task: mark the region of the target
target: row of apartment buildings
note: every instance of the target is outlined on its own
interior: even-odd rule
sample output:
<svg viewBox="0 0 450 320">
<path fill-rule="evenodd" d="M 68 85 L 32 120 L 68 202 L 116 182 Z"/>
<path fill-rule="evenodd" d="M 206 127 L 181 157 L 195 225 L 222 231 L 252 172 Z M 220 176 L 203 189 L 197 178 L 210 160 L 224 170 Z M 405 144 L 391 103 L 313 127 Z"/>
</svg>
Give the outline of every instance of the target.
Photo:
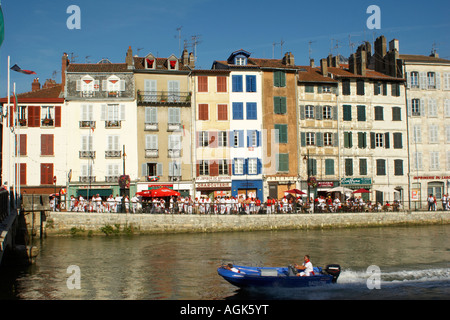
<svg viewBox="0 0 450 320">
<path fill-rule="evenodd" d="M 379 36 L 372 47 L 368 42 L 361 45 L 344 65 L 338 56 L 322 59 L 317 67 L 312 59 L 307 66 L 296 65 L 293 54 L 289 52 L 281 59 L 259 59 L 244 50 L 233 51 L 226 60 L 215 60 L 209 70 L 195 69 L 194 57 L 185 50 L 180 57 L 159 58 L 150 53 L 144 57 L 133 56 L 131 48 L 126 52 L 125 63 L 112 63 L 106 59 L 94 64 L 72 64 L 65 53 L 62 59 L 62 83 L 58 84 L 48 80 L 41 88 L 38 78 L 32 82 L 32 91 L 18 95 L 17 113 L 3 118 L 2 159 L 2 182 L 11 185 L 15 174 L 22 193 L 51 193 L 63 188 L 68 190 L 68 195 L 92 196 L 97 193 L 104 197 L 121 193 L 118 180 L 121 175 L 130 175 L 129 193 L 165 186 L 177 190 L 184 196 L 241 196 L 282 198 L 286 190 L 297 188 L 312 195 L 327 195 L 330 189 L 341 186 L 351 189 L 367 188 L 371 193 L 362 195 L 374 201 L 402 200 L 417 208 L 430 192 L 439 198 L 447 192 L 450 173 L 450 62 L 437 56 L 399 55 L 399 40 L 391 40 L 388 48 L 385 37 Z M 3 97 L 0 101 L 7 111 L 7 100 Z"/>
</svg>

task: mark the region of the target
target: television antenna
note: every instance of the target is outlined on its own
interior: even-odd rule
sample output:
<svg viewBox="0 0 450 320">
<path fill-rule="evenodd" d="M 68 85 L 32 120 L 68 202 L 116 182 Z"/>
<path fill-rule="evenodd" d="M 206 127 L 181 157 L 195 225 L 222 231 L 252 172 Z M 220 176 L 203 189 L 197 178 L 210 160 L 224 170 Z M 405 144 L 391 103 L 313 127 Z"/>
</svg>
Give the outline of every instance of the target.
<svg viewBox="0 0 450 320">
<path fill-rule="evenodd" d="M 308 41 L 308 49 L 309 59 L 311 59 L 312 54 L 312 50 L 311 46 L 313 42 L 314 43 L 317 41 L 310 41 L 312 40 Z"/>
<path fill-rule="evenodd" d="M 179 51 L 181 56 L 181 31 L 183 27 L 181 26 L 175 29 L 178 31 L 178 36 L 175 36 L 175 38 L 178 38 L 179 44 Z"/>
</svg>

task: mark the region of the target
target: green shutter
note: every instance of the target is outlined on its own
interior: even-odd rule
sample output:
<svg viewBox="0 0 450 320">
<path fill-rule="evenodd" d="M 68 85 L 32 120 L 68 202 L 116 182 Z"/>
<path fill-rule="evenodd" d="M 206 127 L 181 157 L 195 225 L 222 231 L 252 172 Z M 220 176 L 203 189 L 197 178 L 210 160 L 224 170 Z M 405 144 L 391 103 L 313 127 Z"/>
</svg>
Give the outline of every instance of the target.
<svg viewBox="0 0 450 320">
<path fill-rule="evenodd" d="M 287 110 L 287 102 L 286 97 L 280 97 L 280 113 L 282 114 L 286 114 Z"/>
<path fill-rule="evenodd" d="M 346 121 L 350 121 L 352 120 L 351 111 L 351 105 L 343 105 L 343 120 Z"/>
<path fill-rule="evenodd" d="M 325 159 L 325 175 L 334 175 L 334 159 Z"/>
<path fill-rule="evenodd" d="M 280 171 L 285 172 L 289 171 L 289 154 L 278 154 L 278 170 L 276 171 Z"/>
</svg>

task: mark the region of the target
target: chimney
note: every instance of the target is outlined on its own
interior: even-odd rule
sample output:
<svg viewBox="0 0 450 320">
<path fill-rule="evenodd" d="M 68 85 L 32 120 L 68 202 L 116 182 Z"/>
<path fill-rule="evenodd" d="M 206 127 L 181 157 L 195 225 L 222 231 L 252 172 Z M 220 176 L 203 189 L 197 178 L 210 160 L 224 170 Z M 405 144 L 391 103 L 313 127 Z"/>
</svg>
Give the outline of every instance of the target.
<svg viewBox="0 0 450 320">
<path fill-rule="evenodd" d="M 292 53 L 291 52 L 287 52 L 283 58 L 282 63 L 285 65 L 290 66 L 294 66 L 294 57 Z"/>
<path fill-rule="evenodd" d="M 127 65 L 128 70 L 129 69 L 133 69 L 134 62 L 132 52 L 131 46 L 129 46 L 129 47 L 126 54 L 126 59 L 125 61 Z"/>
<path fill-rule="evenodd" d="M 383 36 L 379 36 L 375 41 L 375 50 L 374 54 L 375 64 L 375 71 L 380 72 L 384 72 L 385 67 L 384 66 L 384 60 L 386 53 L 386 47 L 387 49 L 386 42 L 386 38 Z"/>
<path fill-rule="evenodd" d="M 439 54 L 435 51 L 437 50 L 432 50 L 431 55 L 430 53 L 430 57 L 439 58 Z"/>
<path fill-rule="evenodd" d="M 314 60 L 315 59 L 310 59 L 310 67 L 314 68 L 315 67 Z"/>
<path fill-rule="evenodd" d="M 184 49 L 182 53 L 181 60 L 182 60 L 182 64 L 185 66 L 187 66 L 189 63 L 189 57 L 187 49 Z"/>
<path fill-rule="evenodd" d="M 366 76 L 367 61 L 366 48 L 365 44 L 362 44 L 362 45 L 358 47 L 356 54 L 356 71 L 358 75 Z"/>
<path fill-rule="evenodd" d="M 349 72 L 350 72 L 354 74 L 358 73 L 357 72 L 356 63 L 356 54 L 354 53 L 352 53 L 349 58 Z"/>
<path fill-rule="evenodd" d="M 64 53 L 62 57 L 62 61 L 61 78 L 62 82 L 61 80 L 62 91 L 64 91 L 66 79 L 66 69 L 69 64 L 69 61 L 67 53 Z"/>
<path fill-rule="evenodd" d="M 195 59 L 192 51 L 189 55 L 189 61 L 188 66 L 193 69 L 195 68 Z"/>
<path fill-rule="evenodd" d="M 32 91 L 35 91 L 40 90 L 40 86 L 41 86 L 39 82 L 39 78 L 35 78 L 32 83 Z"/>
<path fill-rule="evenodd" d="M 334 56 L 331 61 L 331 66 L 334 67 L 339 68 L 340 66 L 339 60 L 339 56 Z"/>
<path fill-rule="evenodd" d="M 328 68 L 327 59 L 323 58 L 320 62 L 321 62 L 321 72 L 323 76 L 328 76 Z"/>
<path fill-rule="evenodd" d="M 394 39 L 389 42 L 389 51 L 397 50 L 399 53 L 399 41 L 398 39 Z"/>
</svg>

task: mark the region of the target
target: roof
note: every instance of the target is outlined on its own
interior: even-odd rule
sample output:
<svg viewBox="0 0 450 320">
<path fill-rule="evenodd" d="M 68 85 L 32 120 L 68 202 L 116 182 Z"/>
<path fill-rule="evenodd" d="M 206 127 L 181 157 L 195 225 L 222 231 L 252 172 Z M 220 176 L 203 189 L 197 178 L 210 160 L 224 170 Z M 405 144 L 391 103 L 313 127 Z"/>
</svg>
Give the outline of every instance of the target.
<svg viewBox="0 0 450 320">
<path fill-rule="evenodd" d="M 299 70 L 298 75 L 299 82 L 316 82 L 336 83 L 338 82 L 334 79 L 327 77 L 323 76 L 321 72 L 321 69 L 317 67 L 305 66 L 298 66 Z"/>
<path fill-rule="evenodd" d="M 405 54 L 401 54 L 400 56 L 399 54 L 399 58 L 407 61 L 408 62 L 413 62 L 432 63 L 441 63 L 450 64 L 450 60 L 445 59 L 432 56 L 418 55 Z"/>
<path fill-rule="evenodd" d="M 328 72 L 333 74 L 335 76 L 341 78 L 352 78 L 373 79 L 385 80 L 400 81 L 404 81 L 404 79 L 402 78 L 393 77 L 370 69 L 366 69 L 366 74 L 365 76 L 357 74 L 355 74 L 346 69 L 338 67 L 328 67 Z"/>
<path fill-rule="evenodd" d="M 17 94 L 16 95 L 18 103 L 47 103 L 64 102 L 64 99 L 61 94 L 62 90 L 61 84 L 57 84 L 54 86 L 41 88 L 41 89 L 33 91 Z M 5 97 L 0 99 L 0 103 L 7 103 L 7 97 Z M 10 97 L 12 104 L 13 96 Z"/>
<path fill-rule="evenodd" d="M 84 73 L 101 72 L 132 72 L 132 70 L 128 69 L 127 64 L 125 63 L 111 63 L 89 64 L 76 64 L 74 63 L 69 65 L 67 68 L 67 72 L 80 72 Z"/>
<path fill-rule="evenodd" d="M 167 60 L 168 62 L 168 58 L 155 58 L 156 60 L 156 68 L 154 69 L 145 69 L 144 61 L 145 57 L 133 57 L 134 61 L 134 69 L 137 70 L 157 70 L 161 71 L 165 70 L 169 70 Z M 190 71 L 192 70 L 188 67 L 182 64 L 182 62 L 180 59 L 176 59 L 178 60 L 179 69 L 174 71 Z M 169 71 L 173 71 L 175 70 L 171 70 Z"/>
</svg>

